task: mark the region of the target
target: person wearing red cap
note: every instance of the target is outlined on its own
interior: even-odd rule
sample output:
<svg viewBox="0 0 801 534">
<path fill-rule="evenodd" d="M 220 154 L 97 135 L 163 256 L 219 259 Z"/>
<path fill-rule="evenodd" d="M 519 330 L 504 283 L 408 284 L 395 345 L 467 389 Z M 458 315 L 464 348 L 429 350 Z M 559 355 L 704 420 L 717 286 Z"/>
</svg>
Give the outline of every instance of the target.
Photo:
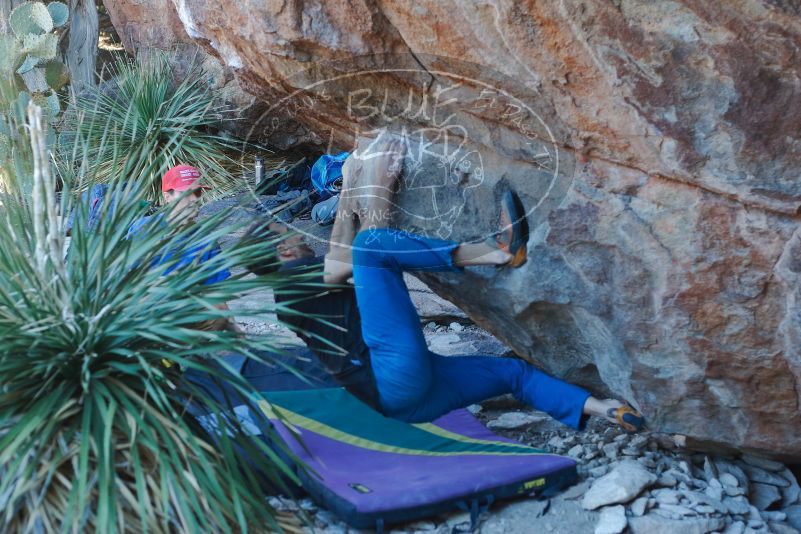
<svg viewBox="0 0 801 534">
<path fill-rule="evenodd" d="M 170 219 L 186 218 L 188 222 L 193 221 L 196 217 L 203 191 L 211 188 L 201 182 L 202 175 L 198 169 L 189 165 L 177 165 L 168 170 L 162 178 L 162 192 L 164 204 L 171 204 Z M 185 193 L 191 190 L 190 194 Z"/>
<path fill-rule="evenodd" d="M 131 237 L 142 231 L 155 231 L 167 223 L 185 225 L 193 224 L 198 214 L 203 191 L 211 188 L 201 182 L 202 174 L 197 168 L 185 164 L 172 167 L 162 176 L 162 194 L 164 206 L 169 206 L 166 219 L 163 214 L 146 217 L 138 221 L 129 229 L 128 236 Z M 181 259 L 167 268 L 164 275 L 189 265 L 196 261 L 203 262 L 210 260 L 220 253 L 220 246 L 216 243 L 200 243 L 181 251 Z M 237 325 L 228 319 L 219 319 L 198 325 L 197 329 L 210 330 L 225 330 L 240 331 Z M 224 268 L 205 280 L 204 284 L 216 283 L 231 277 L 231 272 Z M 166 251 L 153 266 L 168 262 L 173 256 L 173 251 Z M 227 310 L 227 305 L 223 304 L 217 308 Z"/>
</svg>

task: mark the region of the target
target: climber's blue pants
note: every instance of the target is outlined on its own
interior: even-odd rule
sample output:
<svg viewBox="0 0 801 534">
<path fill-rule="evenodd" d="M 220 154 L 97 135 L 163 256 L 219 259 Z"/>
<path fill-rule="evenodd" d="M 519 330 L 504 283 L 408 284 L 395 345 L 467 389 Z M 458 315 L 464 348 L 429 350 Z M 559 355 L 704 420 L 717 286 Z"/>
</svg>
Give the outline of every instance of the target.
<svg viewBox="0 0 801 534">
<path fill-rule="evenodd" d="M 452 254 L 458 243 L 423 237 L 408 232 L 391 229 L 362 230 L 353 241 L 353 275 L 364 340 L 369 349 L 382 408 L 387 415 L 409 422 L 427 422 L 458 408 L 510 392 L 519 400 L 574 428 L 582 428 L 585 422 L 582 411 L 589 392 L 550 376 L 519 359 L 489 356 L 441 356 L 428 350 L 419 319 L 403 279 L 403 271 L 461 271 L 460 267 L 453 265 Z"/>
</svg>

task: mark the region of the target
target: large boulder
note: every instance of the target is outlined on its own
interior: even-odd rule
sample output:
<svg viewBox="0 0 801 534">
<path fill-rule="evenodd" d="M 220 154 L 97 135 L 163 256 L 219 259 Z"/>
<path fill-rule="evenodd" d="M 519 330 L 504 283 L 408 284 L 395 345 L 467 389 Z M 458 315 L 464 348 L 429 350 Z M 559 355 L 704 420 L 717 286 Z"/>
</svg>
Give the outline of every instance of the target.
<svg viewBox="0 0 801 534">
<path fill-rule="evenodd" d="M 656 430 L 687 435 L 694 446 L 743 450 L 801 461 L 801 179 L 801 10 L 786 0 L 745 0 L 736 4 L 681 0 L 655 3 L 645 0 L 492 1 L 488 0 L 338 0 L 289 2 L 270 0 L 221 3 L 203 0 L 105 0 L 109 9 L 154 26 L 146 13 L 156 13 L 216 57 L 242 88 L 266 104 L 264 115 L 248 121 L 250 138 L 281 145 L 318 144 L 322 150 L 349 149 L 387 131 L 411 140 L 395 224 L 454 240 L 490 233 L 497 215 L 496 200 L 506 186 L 517 188 L 530 210 L 530 261 L 519 270 L 474 269 L 464 274 L 427 274 L 424 281 L 528 359 L 552 373 L 604 393 L 624 397 L 642 409 Z M 158 32 L 141 31 L 137 46 L 160 45 Z"/>
</svg>

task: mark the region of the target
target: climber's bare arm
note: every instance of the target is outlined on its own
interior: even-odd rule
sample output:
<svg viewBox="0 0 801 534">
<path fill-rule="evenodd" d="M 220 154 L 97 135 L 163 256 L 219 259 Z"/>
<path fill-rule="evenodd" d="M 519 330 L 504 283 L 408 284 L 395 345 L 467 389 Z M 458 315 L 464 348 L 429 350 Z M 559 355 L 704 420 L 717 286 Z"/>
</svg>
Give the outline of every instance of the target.
<svg viewBox="0 0 801 534">
<path fill-rule="evenodd" d="M 343 283 L 352 276 L 352 241 L 360 229 L 385 227 L 389 225 L 392 201 L 404 154 L 404 145 L 402 141 L 390 141 L 379 146 L 370 146 L 364 151 L 355 153 L 347 159 L 343 167 L 343 185 L 331 237 L 329 252 L 325 255 L 324 270 L 324 281 L 328 283 Z"/>
</svg>

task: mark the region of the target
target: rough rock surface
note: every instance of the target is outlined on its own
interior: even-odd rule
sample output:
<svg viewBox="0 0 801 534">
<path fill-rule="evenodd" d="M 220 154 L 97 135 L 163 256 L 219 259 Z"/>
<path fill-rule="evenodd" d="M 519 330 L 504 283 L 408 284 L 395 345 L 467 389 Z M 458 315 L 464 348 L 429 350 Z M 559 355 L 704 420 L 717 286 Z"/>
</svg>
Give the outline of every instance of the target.
<svg viewBox="0 0 801 534">
<path fill-rule="evenodd" d="M 597 0 L 534 1 L 482 0 L 243 2 L 218 3 L 207 0 L 106 0 L 116 23 L 141 28 L 134 46 L 163 45 L 162 27 L 178 33 L 176 17 L 187 36 L 220 59 L 246 91 L 277 107 L 252 124 L 254 137 L 281 145 L 316 142 L 325 150 L 349 149 L 362 131 L 379 128 L 420 132 L 432 125 L 466 142 L 439 160 L 465 165 L 448 169 L 435 193 L 419 187 L 443 178 L 434 162 L 407 161 L 399 224 L 456 240 L 491 231 L 496 215 L 494 200 L 504 186 L 514 185 L 531 211 L 530 261 L 516 272 L 476 269 L 465 275 L 429 275 L 426 282 L 517 351 L 555 375 L 625 398 L 641 408 L 655 429 L 686 435 L 691 445 L 745 450 L 782 459 L 801 459 L 801 231 L 798 224 L 801 205 L 801 121 L 800 90 L 801 9 L 786 0 L 745 0 L 734 4 L 697 1 Z M 452 129 L 420 106 L 424 93 L 429 102 L 452 95 L 463 106 L 447 116 L 460 126 Z M 439 151 L 448 143 L 440 136 L 432 146 Z M 280 100 L 300 87 L 305 89 L 289 101 Z"/>
</svg>

